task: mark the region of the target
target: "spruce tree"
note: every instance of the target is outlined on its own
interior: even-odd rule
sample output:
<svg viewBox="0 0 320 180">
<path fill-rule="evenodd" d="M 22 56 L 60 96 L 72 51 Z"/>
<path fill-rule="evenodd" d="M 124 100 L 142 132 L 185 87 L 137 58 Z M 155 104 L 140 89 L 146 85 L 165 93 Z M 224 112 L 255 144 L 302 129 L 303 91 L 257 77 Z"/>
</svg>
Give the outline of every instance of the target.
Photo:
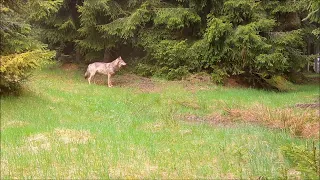
<svg viewBox="0 0 320 180">
<path fill-rule="evenodd" d="M 26 3 L 22 1 L 5 1 L 1 2 L 0 13 L 1 13 L 0 28 L 0 37 L 1 41 L 0 48 L 0 58 L 1 62 L 0 67 L 0 94 L 11 92 L 16 92 L 21 88 L 21 83 L 27 79 L 30 75 L 33 69 L 37 68 L 43 64 L 47 63 L 49 59 L 53 56 L 54 52 L 46 50 L 46 46 L 37 39 L 37 34 L 35 30 L 26 20 L 23 15 L 28 14 L 25 10 Z"/>
<path fill-rule="evenodd" d="M 240 75 L 255 81 L 262 82 L 273 77 L 284 76 L 293 71 L 301 71 L 311 57 L 306 55 L 306 49 L 307 39 L 317 39 L 319 35 L 319 3 L 315 0 L 303 0 L 299 1 L 287 0 L 150 0 L 53 0 L 49 1 L 31 0 L 29 2 L 37 9 L 31 19 L 42 29 L 44 37 L 51 47 L 59 47 L 70 54 L 67 50 L 81 52 L 84 56 L 84 61 L 110 61 L 120 55 L 130 60 L 132 65 L 136 66 L 136 72 L 141 74 L 156 75 L 171 79 L 181 78 L 189 73 L 204 71 L 212 74 L 216 81 L 222 82 L 223 77 L 234 75 Z M 319 40 L 314 40 L 314 43 L 319 43 Z"/>
</svg>

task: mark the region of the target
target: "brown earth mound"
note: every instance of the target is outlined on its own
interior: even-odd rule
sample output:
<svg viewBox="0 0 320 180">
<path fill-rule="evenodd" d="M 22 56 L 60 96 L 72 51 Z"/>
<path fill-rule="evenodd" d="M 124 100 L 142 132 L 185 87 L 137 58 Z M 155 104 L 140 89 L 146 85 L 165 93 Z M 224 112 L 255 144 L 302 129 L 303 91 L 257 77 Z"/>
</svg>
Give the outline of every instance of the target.
<svg viewBox="0 0 320 180">
<path fill-rule="evenodd" d="M 71 63 L 65 63 L 61 65 L 61 69 L 65 70 L 66 71 L 71 71 L 79 69 L 77 64 Z"/>
<path fill-rule="evenodd" d="M 126 74 L 119 75 L 117 74 L 112 77 L 112 82 L 115 87 L 121 87 L 137 89 L 142 92 L 160 92 L 170 85 L 170 84 L 175 85 L 180 84 L 178 85 L 182 85 L 182 87 L 188 91 L 192 92 L 196 92 L 199 90 L 206 90 L 210 88 L 208 87 L 214 85 L 208 77 L 195 75 L 183 80 L 179 81 L 170 81 L 165 84 L 158 80 L 148 78 L 139 76 L 138 75 L 126 73 Z M 106 75 L 96 74 L 93 79 L 93 82 L 96 84 L 103 85 L 107 86 L 107 77 Z"/>
<path fill-rule="evenodd" d="M 247 88 L 251 86 L 251 85 L 243 80 L 243 77 L 237 76 L 231 76 L 227 78 L 226 78 L 224 82 L 224 85 L 228 87 L 238 87 L 243 88 L 241 87 Z"/>
<path fill-rule="evenodd" d="M 112 84 L 116 87 L 123 87 L 137 89 L 143 92 L 157 92 L 161 91 L 161 83 L 155 81 L 149 78 L 147 78 L 139 76 L 132 74 L 125 74 L 123 75 L 116 75 L 111 78 L 112 82 Z M 105 85 L 106 87 L 107 83 L 107 76 L 99 74 L 96 74 L 93 79 L 94 84 Z"/>
<path fill-rule="evenodd" d="M 296 104 L 295 107 L 302 108 L 320 108 L 320 103 L 306 103 L 302 104 Z"/>
<path fill-rule="evenodd" d="M 125 75 L 114 77 L 114 85 L 117 86 L 121 87 L 138 88 L 140 91 L 145 92 L 157 92 L 161 91 L 161 88 L 158 82 L 156 82 L 153 80 L 152 79 L 139 76 L 132 74 L 125 74 Z"/>
</svg>

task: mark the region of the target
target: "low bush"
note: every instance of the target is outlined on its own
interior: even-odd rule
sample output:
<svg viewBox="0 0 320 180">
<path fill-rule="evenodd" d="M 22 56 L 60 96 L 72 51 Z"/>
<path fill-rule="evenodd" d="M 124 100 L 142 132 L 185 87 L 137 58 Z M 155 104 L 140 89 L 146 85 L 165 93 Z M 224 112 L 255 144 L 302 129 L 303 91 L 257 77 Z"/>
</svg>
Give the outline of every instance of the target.
<svg viewBox="0 0 320 180">
<path fill-rule="evenodd" d="M 290 162 L 294 169 L 300 172 L 301 172 L 302 179 L 318 179 L 320 174 L 320 166 L 319 161 L 320 157 L 319 150 L 319 145 L 318 147 L 313 143 L 311 147 L 299 146 L 296 145 L 284 146 L 281 148 L 285 155 L 290 161 Z"/>
<path fill-rule="evenodd" d="M 153 66 L 143 63 L 138 63 L 135 68 L 134 71 L 136 74 L 146 77 L 150 77 L 154 74 L 154 70 L 155 71 Z"/>
<path fill-rule="evenodd" d="M 214 69 L 212 75 L 211 73 L 212 79 L 212 81 L 217 84 L 223 84 L 225 79 L 229 76 L 225 69 L 222 69 L 217 67 L 217 68 Z"/>
<path fill-rule="evenodd" d="M 32 70 L 41 66 L 49 62 L 49 58 L 50 59 L 54 56 L 54 52 L 53 51 L 41 50 L 37 50 L 33 51 L 28 51 L 23 53 L 17 54 L 13 54 L 5 56 L 0 57 L 1 61 L 0 68 L 0 94 L 2 94 L 10 92 L 16 92 L 20 89 L 21 85 L 21 83 L 27 79 L 31 74 L 31 70 Z"/>
</svg>

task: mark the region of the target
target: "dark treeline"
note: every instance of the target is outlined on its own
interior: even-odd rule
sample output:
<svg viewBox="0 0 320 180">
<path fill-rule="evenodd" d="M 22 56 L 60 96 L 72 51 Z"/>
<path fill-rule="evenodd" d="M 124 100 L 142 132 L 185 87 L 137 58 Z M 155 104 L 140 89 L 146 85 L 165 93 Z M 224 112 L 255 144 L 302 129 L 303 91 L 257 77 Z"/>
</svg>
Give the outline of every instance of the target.
<svg viewBox="0 0 320 180">
<path fill-rule="evenodd" d="M 47 59 L 52 56 L 52 52 L 45 49 L 55 50 L 57 58 L 61 60 L 68 58 L 75 62 L 110 61 L 120 55 L 130 63 L 136 73 L 146 76 L 157 76 L 169 79 L 180 79 L 188 74 L 204 71 L 212 75 L 214 82 L 222 82 L 225 77 L 232 75 L 239 75 L 252 83 L 274 85 L 278 80 L 300 72 L 315 58 L 314 54 L 318 53 L 320 38 L 320 1 L 316 0 L 21 0 L 15 1 L 11 0 L 2 2 L 1 11 L 1 49 L 2 61 L 8 63 L 18 58 L 20 63 L 28 63 L 28 57 L 36 56 L 38 60 L 34 64 L 39 64 L 41 59 Z M 15 71 L 22 68 L 14 68 L 2 67 L 5 63 L 1 63 L 1 73 L 7 77 L 1 82 L 1 88 L 9 86 L 2 82 L 9 82 L 13 72 L 5 74 L 5 71 Z"/>
</svg>

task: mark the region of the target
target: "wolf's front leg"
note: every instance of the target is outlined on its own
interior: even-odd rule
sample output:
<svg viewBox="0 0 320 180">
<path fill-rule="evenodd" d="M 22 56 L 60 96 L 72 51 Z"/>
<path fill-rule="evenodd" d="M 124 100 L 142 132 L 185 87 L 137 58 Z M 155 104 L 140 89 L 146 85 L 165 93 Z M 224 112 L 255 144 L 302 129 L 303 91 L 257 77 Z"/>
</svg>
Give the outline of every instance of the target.
<svg viewBox="0 0 320 180">
<path fill-rule="evenodd" d="M 108 74 L 108 87 L 112 87 L 113 86 L 111 80 L 111 74 Z"/>
</svg>

